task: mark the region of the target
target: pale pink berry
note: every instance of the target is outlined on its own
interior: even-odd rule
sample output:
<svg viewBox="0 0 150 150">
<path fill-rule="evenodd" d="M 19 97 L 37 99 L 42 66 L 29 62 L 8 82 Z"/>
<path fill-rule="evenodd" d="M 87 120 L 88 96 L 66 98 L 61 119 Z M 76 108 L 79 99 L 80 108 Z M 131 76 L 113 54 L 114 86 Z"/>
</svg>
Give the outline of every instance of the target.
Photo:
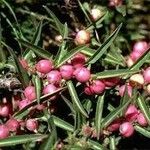
<svg viewBox="0 0 150 150">
<path fill-rule="evenodd" d="M 129 122 L 125 122 L 121 124 L 119 130 L 121 135 L 125 137 L 129 137 L 133 135 L 134 131 L 134 129 L 133 125 Z"/>
<path fill-rule="evenodd" d="M 129 56 L 126 61 L 127 66 L 130 67 L 134 64 L 135 61 L 132 60 L 130 56 Z"/>
<path fill-rule="evenodd" d="M 92 85 L 90 87 L 91 91 L 92 91 L 96 94 L 100 94 L 104 92 L 105 88 L 105 85 L 102 81 L 98 80 L 94 80 Z"/>
<path fill-rule="evenodd" d="M 115 78 L 111 78 L 103 79 L 103 81 L 106 87 L 112 87 L 116 85 L 120 80 L 118 77 L 113 77 Z"/>
<path fill-rule="evenodd" d="M 86 58 L 86 56 L 84 54 L 80 53 L 79 53 L 75 55 L 71 61 L 71 64 L 74 65 L 72 66 L 76 68 L 81 67 L 85 64 Z"/>
<path fill-rule="evenodd" d="M 144 113 L 140 113 L 137 117 L 137 121 L 142 127 L 143 125 L 143 127 L 148 125 L 148 123 L 144 115 L 142 114 Z"/>
<path fill-rule="evenodd" d="M 145 83 L 150 83 L 150 67 L 148 67 L 143 73 Z"/>
<path fill-rule="evenodd" d="M 146 90 L 149 95 L 150 93 L 150 84 L 149 84 L 146 86 Z"/>
<path fill-rule="evenodd" d="M 60 35 L 56 35 L 55 37 L 55 41 L 59 42 L 60 44 L 63 40 L 63 37 Z"/>
<path fill-rule="evenodd" d="M 121 119 L 117 119 L 113 121 L 107 128 L 108 131 L 113 132 L 118 130 L 120 126 L 121 122 Z"/>
<path fill-rule="evenodd" d="M 38 128 L 38 124 L 37 120 L 33 119 L 28 119 L 25 124 L 26 128 L 30 131 L 36 131 Z"/>
<path fill-rule="evenodd" d="M 62 79 L 61 74 L 58 70 L 54 70 L 50 71 L 47 75 L 47 79 L 49 83 L 58 84 L 60 83 L 61 79 Z"/>
<path fill-rule="evenodd" d="M 0 139 L 3 139 L 8 137 L 9 135 L 9 131 L 7 126 L 5 125 L 0 125 Z"/>
<path fill-rule="evenodd" d="M 80 45 L 87 44 L 90 42 L 90 33 L 88 31 L 84 30 L 80 30 L 76 35 L 75 40 L 76 45 Z"/>
<path fill-rule="evenodd" d="M 111 7 L 115 7 L 121 5 L 122 5 L 123 1 L 124 0 L 109 0 L 109 6 Z"/>
<path fill-rule="evenodd" d="M 135 51 L 132 51 L 130 54 L 130 57 L 135 63 L 142 55 L 143 54 Z"/>
<path fill-rule="evenodd" d="M 22 100 L 18 103 L 19 109 L 22 109 L 27 106 L 30 102 L 28 99 L 24 99 Z"/>
<path fill-rule="evenodd" d="M 60 72 L 62 77 L 66 80 L 68 80 L 72 78 L 74 70 L 72 65 L 66 64 L 68 65 L 64 65 L 60 67 Z"/>
<path fill-rule="evenodd" d="M 135 74 L 131 76 L 129 80 L 130 80 L 130 84 L 133 86 L 143 86 L 144 82 L 144 78 L 142 74 Z"/>
<path fill-rule="evenodd" d="M 135 105 L 131 104 L 130 104 L 125 112 L 125 117 L 127 121 L 135 121 L 137 118 L 138 114 L 138 110 Z"/>
<path fill-rule="evenodd" d="M 94 93 L 92 89 L 91 90 L 90 86 L 84 88 L 84 93 L 88 95 L 93 95 Z"/>
<path fill-rule="evenodd" d="M 43 92 L 44 95 L 49 94 L 50 94 L 54 93 L 57 89 L 57 87 L 56 86 L 52 84 L 48 84 L 48 85 L 44 87 Z M 56 99 L 56 95 L 54 95 L 54 96 L 49 99 L 53 100 Z"/>
<path fill-rule="evenodd" d="M 42 60 L 40 60 L 36 65 L 36 67 L 37 71 L 45 74 L 49 72 L 50 72 L 53 67 L 53 65 L 52 61 L 44 59 Z"/>
<path fill-rule="evenodd" d="M 125 89 L 126 89 L 129 96 L 130 98 L 132 95 L 132 86 L 128 85 L 123 85 L 119 87 L 119 94 L 122 98 L 123 97 L 125 93 Z"/>
<path fill-rule="evenodd" d="M 15 132 L 19 129 L 20 125 L 18 121 L 16 119 L 12 118 L 10 119 L 6 122 L 6 125 L 9 131 Z"/>
<path fill-rule="evenodd" d="M 35 88 L 34 86 L 29 86 L 25 88 L 24 93 L 25 97 L 30 101 L 32 101 L 36 99 L 36 95 Z"/>
<path fill-rule="evenodd" d="M 74 75 L 76 79 L 80 82 L 86 82 L 90 79 L 91 75 L 90 71 L 86 68 L 84 67 L 79 67 L 81 68 L 77 68 L 74 72 Z"/>
<path fill-rule="evenodd" d="M 91 12 L 91 16 L 94 21 L 98 20 L 103 14 L 102 13 L 100 9 L 94 8 L 96 9 L 92 9 Z"/>
<path fill-rule="evenodd" d="M 0 107 L 0 116 L 5 117 L 7 117 L 12 114 L 12 106 L 10 104 L 6 103 L 7 104 L 1 104 Z"/>
<path fill-rule="evenodd" d="M 144 41 L 139 41 L 135 43 L 133 47 L 133 51 L 143 54 L 147 49 L 148 47 L 148 43 Z"/>
</svg>

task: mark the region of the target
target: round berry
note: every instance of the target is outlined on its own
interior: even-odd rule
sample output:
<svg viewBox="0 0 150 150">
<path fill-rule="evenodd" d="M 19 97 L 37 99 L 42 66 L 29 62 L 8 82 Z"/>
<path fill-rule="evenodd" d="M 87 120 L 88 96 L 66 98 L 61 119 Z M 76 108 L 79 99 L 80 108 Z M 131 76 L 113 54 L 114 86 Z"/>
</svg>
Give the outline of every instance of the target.
<svg viewBox="0 0 150 150">
<path fill-rule="evenodd" d="M 19 123 L 16 119 L 12 118 L 10 119 L 6 122 L 6 125 L 9 131 L 16 132 L 19 128 L 20 124 Z"/>
<path fill-rule="evenodd" d="M 102 13 L 100 9 L 94 8 L 96 9 L 92 9 L 91 12 L 91 16 L 94 21 L 98 20 L 102 15 Z"/>
<path fill-rule="evenodd" d="M 143 127 L 148 125 L 148 123 L 144 115 L 142 114 L 144 113 L 140 113 L 137 117 L 137 121 L 142 127 L 143 125 Z"/>
<path fill-rule="evenodd" d="M 147 49 L 148 47 L 148 43 L 144 41 L 139 41 L 135 43 L 133 47 L 133 51 L 143 54 Z"/>
<path fill-rule="evenodd" d="M 5 125 L 0 125 L 0 139 L 3 139 L 8 137 L 9 135 L 9 131 L 7 126 Z"/>
<path fill-rule="evenodd" d="M 33 119 L 28 119 L 25 124 L 26 128 L 30 131 L 36 131 L 38 128 L 38 124 L 37 120 Z"/>
<path fill-rule="evenodd" d="M 143 73 L 145 83 L 150 83 L 150 67 L 148 67 Z"/>
<path fill-rule="evenodd" d="M 36 99 L 36 95 L 35 88 L 34 86 L 29 86 L 25 88 L 24 93 L 25 97 L 30 101 L 32 101 Z"/>
</svg>

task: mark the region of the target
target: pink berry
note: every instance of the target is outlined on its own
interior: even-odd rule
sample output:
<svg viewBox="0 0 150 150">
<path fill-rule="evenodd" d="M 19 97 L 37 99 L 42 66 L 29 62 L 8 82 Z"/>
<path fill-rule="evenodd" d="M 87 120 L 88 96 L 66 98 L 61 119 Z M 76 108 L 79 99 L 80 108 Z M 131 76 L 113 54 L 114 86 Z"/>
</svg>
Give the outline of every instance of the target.
<svg viewBox="0 0 150 150">
<path fill-rule="evenodd" d="M 30 101 L 32 101 L 36 99 L 36 95 L 35 88 L 34 86 L 29 86 L 25 88 L 24 93 L 25 97 Z"/>
<path fill-rule="evenodd" d="M 103 81 L 106 87 L 112 87 L 116 85 L 120 80 L 119 78 L 115 77 L 113 78 L 111 78 L 103 79 Z"/>
<path fill-rule="evenodd" d="M 135 63 L 142 55 L 143 54 L 135 51 L 132 51 L 130 54 L 130 57 Z"/>
<path fill-rule="evenodd" d="M 76 68 L 81 67 L 85 64 L 86 58 L 86 56 L 81 53 L 79 53 L 75 55 L 71 61 L 71 64 Z"/>
<path fill-rule="evenodd" d="M 109 0 L 109 6 L 111 7 L 115 7 L 121 5 L 122 5 L 123 0 Z"/>
<path fill-rule="evenodd" d="M 132 136 L 134 132 L 134 128 L 132 124 L 129 122 L 125 122 L 121 124 L 119 130 L 122 136 L 127 137 L 128 137 Z"/>
<path fill-rule="evenodd" d="M 7 126 L 5 125 L 0 125 L 0 139 L 3 139 L 8 137 L 9 135 L 9 131 Z"/>
<path fill-rule="evenodd" d="M 136 42 L 133 47 L 133 51 L 137 52 L 142 54 L 147 50 L 148 46 L 147 42 L 143 41 L 138 41 L 140 42 Z"/>
<path fill-rule="evenodd" d="M 62 77 L 66 80 L 68 80 L 72 78 L 73 74 L 73 72 L 74 70 L 72 65 L 64 65 L 60 67 L 60 72 Z"/>
<path fill-rule="evenodd" d="M 22 109 L 27 106 L 30 102 L 28 99 L 24 99 L 22 100 L 18 103 L 19 109 Z"/>
<path fill-rule="evenodd" d="M 88 31 L 84 30 L 80 30 L 76 35 L 75 40 L 76 45 L 80 45 L 87 44 L 90 42 L 90 33 Z"/>
<path fill-rule="evenodd" d="M 28 119 L 25 124 L 26 128 L 30 131 L 34 131 L 38 129 L 38 124 L 37 120 L 33 119 Z"/>
<path fill-rule="evenodd" d="M 57 89 L 57 87 L 56 86 L 52 84 L 48 84 L 48 85 L 44 87 L 43 92 L 44 95 L 49 94 L 50 94 L 54 93 Z M 56 99 L 56 95 L 54 95 L 54 96 L 49 99 L 53 100 Z"/>
<path fill-rule="evenodd" d="M 143 125 L 143 127 L 148 125 L 148 123 L 144 115 L 142 114 L 144 113 L 140 113 L 137 117 L 137 121 L 142 127 Z"/>
<path fill-rule="evenodd" d="M 105 88 L 105 85 L 102 81 L 98 80 L 94 80 L 92 85 L 90 87 L 91 91 L 92 91 L 96 94 L 100 94 L 104 92 Z"/>
<path fill-rule="evenodd" d="M 54 70 L 50 71 L 47 75 L 47 78 L 49 83 L 58 84 L 60 83 L 61 79 L 61 73 L 60 72 L 56 70 Z"/>
<path fill-rule="evenodd" d="M 91 75 L 90 71 L 86 68 L 84 67 L 79 67 L 81 68 L 77 68 L 74 72 L 75 78 L 80 82 L 86 82 L 90 79 Z"/>
<path fill-rule="evenodd" d="M 94 21 L 98 20 L 103 14 L 102 13 L 100 9 L 94 8 L 96 9 L 92 9 L 91 12 L 91 16 Z"/>
<path fill-rule="evenodd" d="M 9 117 L 7 116 L 11 115 L 12 111 L 12 106 L 9 104 L 8 103 L 0 105 L 0 116 L 5 117 Z"/>
<path fill-rule="evenodd" d="M 133 104 L 129 105 L 126 111 L 125 112 L 125 117 L 127 121 L 135 121 L 137 118 L 138 114 L 138 110 L 135 105 L 131 105 Z"/>
<path fill-rule="evenodd" d="M 143 73 L 145 83 L 150 83 L 150 67 L 148 67 Z"/>
<path fill-rule="evenodd" d="M 122 98 L 123 97 L 125 93 L 125 89 L 126 89 L 129 96 L 130 98 L 132 95 L 132 86 L 128 85 L 123 85 L 119 87 L 119 94 Z"/>
<path fill-rule="evenodd" d="M 90 86 L 84 88 L 84 93 L 88 95 L 93 95 L 94 93 L 92 89 L 91 90 Z"/>
<path fill-rule="evenodd" d="M 111 132 L 117 131 L 119 128 L 121 123 L 121 119 L 117 119 L 115 120 L 108 126 L 107 130 Z"/>
<path fill-rule="evenodd" d="M 44 59 L 42 60 L 40 60 L 36 65 L 36 67 L 37 71 L 45 74 L 49 72 L 50 72 L 53 67 L 53 65 L 52 61 Z"/>
<path fill-rule="evenodd" d="M 16 132 L 19 128 L 20 124 L 19 123 L 16 119 L 12 118 L 10 119 L 6 122 L 6 125 L 9 131 Z"/>
</svg>

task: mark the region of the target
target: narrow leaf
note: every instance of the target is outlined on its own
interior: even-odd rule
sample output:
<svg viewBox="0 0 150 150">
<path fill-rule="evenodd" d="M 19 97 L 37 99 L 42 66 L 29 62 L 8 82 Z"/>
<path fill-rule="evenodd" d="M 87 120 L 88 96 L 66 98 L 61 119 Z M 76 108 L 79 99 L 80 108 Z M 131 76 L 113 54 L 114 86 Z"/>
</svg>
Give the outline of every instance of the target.
<svg viewBox="0 0 150 150">
<path fill-rule="evenodd" d="M 118 33 L 122 26 L 122 24 L 120 24 L 116 30 L 107 38 L 109 39 L 106 39 L 106 40 L 96 51 L 92 57 L 90 57 L 87 63 L 88 65 L 88 63 L 93 64 L 94 63 L 101 58 L 101 57 L 106 51 L 115 39 L 118 34 Z"/>
<path fill-rule="evenodd" d="M 78 97 L 77 93 L 73 84 L 72 81 L 67 81 L 67 86 L 69 91 L 70 97 L 71 95 L 72 100 L 75 104 L 77 108 L 81 113 L 83 115 L 88 118 L 88 116 L 81 103 Z"/>
</svg>

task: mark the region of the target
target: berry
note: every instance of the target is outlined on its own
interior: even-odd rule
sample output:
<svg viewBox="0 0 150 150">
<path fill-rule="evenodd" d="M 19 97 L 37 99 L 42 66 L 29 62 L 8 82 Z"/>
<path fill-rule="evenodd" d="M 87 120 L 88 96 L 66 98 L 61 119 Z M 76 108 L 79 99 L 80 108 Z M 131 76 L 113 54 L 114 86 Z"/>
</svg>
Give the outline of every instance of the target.
<svg viewBox="0 0 150 150">
<path fill-rule="evenodd" d="M 129 105 L 126 111 L 125 112 L 125 117 L 127 121 L 135 121 L 137 118 L 138 114 L 138 110 L 135 105 L 131 105 L 133 104 Z"/>
<path fill-rule="evenodd" d="M 76 45 L 80 45 L 87 44 L 90 42 L 90 33 L 88 31 L 84 30 L 80 30 L 76 35 L 75 40 Z"/>
<path fill-rule="evenodd" d="M 135 60 L 134 62 L 130 56 L 129 56 L 126 61 L 127 66 L 130 67 L 134 64 Z"/>
<path fill-rule="evenodd" d="M 143 125 L 143 127 L 148 125 L 148 123 L 144 115 L 142 114 L 144 113 L 140 113 L 137 117 L 137 121 L 142 127 Z"/>
<path fill-rule="evenodd" d="M 68 80 L 72 78 L 74 70 L 72 65 L 64 65 L 60 67 L 60 72 L 62 77 L 66 80 Z"/>
<path fill-rule="evenodd" d="M 32 101 L 36 99 L 36 95 L 35 88 L 34 86 L 29 86 L 25 88 L 24 93 L 25 97 L 30 101 Z"/>
<path fill-rule="evenodd" d="M 145 83 L 150 83 L 150 67 L 148 67 L 143 73 Z"/>
<path fill-rule="evenodd" d="M 124 0 L 109 0 L 109 6 L 111 7 L 115 7 L 121 5 L 122 5 L 122 1 Z"/>
<path fill-rule="evenodd" d="M 122 98 L 123 97 L 125 93 L 125 89 L 127 88 L 127 92 L 130 98 L 132 95 L 132 87 L 129 85 L 123 85 L 119 87 L 119 94 Z"/>
<path fill-rule="evenodd" d="M 133 50 L 130 54 L 130 57 L 134 62 L 138 60 L 142 55 L 141 53 L 134 51 Z"/>
<path fill-rule="evenodd" d="M 102 13 L 100 9 L 94 8 L 96 9 L 92 9 L 91 12 L 91 16 L 94 21 L 98 20 L 102 15 Z"/>
<path fill-rule="evenodd" d="M 147 50 L 148 46 L 147 42 L 143 41 L 138 41 L 140 42 L 136 42 L 133 47 L 133 51 L 137 52 L 142 54 Z"/>
<path fill-rule="evenodd" d="M 54 70 L 50 71 L 47 75 L 47 78 L 49 83 L 58 84 L 60 83 L 61 79 L 61 73 L 60 72 L 56 70 Z"/>
<path fill-rule="evenodd" d="M 24 99 L 22 100 L 18 103 L 19 109 L 22 109 L 27 106 L 30 102 L 28 99 Z"/>
<path fill-rule="evenodd" d="M 90 86 L 84 88 L 84 93 L 88 95 L 93 95 L 94 93 L 90 87 Z"/>
<path fill-rule="evenodd" d="M 132 136 L 134 132 L 134 128 L 132 124 L 129 122 L 125 122 L 121 124 L 119 130 L 122 136 L 127 137 L 128 137 Z"/>
<path fill-rule="evenodd" d="M 11 115 L 12 111 L 11 105 L 7 103 L 5 104 L 0 105 L 0 116 L 5 117 L 9 117 L 7 116 Z"/>
<path fill-rule="evenodd" d="M 28 119 L 25 124 L 26 128 L 30 131 L 36 131 L 38 127 L 38 122 L 34 119 Z"/>
<path fill-rule="evenodd" d="M 50 72 L 53 67 L 52 61 L 44 59 L 42 60 L 41 60 L 36 64 L 36 68 L 38 72 L 46 74 L 46 73 Z"/>
<path fill-rule="evenodd" d="M 74 72 L 75 78 L 80 82 L 86 82 L 90 79 L 91 75 L 90 71 L 86 68 L 84 67 L 79 67 L 81 68 L 77 68 Z"/>
<path fill-rule="evenodd" d="M 115 77 L 113 78 L 111 78 L 103 79 L 103 81 L 106 87 L 112 87 L 116 85 L 120 80 L 119 78 Z"/>
<path fill-rule="evenodd" d="M 103 93 L 104 89 L 105 91 L 105 85 L 102 81 L 98 80 L 94 80 L 92 85 L 90 86 L 91 92 L 92 90 L 95 94 L 99 94 Z"/>
<path fill-rule="evenodd" d="M 20 124 L 19 123 L 16 119 L 12 118 L 10 119 L 6 122 L 6 125 L 9 131 L 16 132 L 19 128 Z"/>
<path fill-rule="evenodd" d="M 115 120 L 108 126 L 107 130 L 111 132 L 117 131 L 119 128 L 121 123 L 121 119 L 117 119 Z"/>
<path fill-rule="evenodd" d="M 0 139 L 3 139 L 8 137 L 9 135 L 9 131 L 7 126 L 5 125 L 0 125 Z"/>
</svg>

